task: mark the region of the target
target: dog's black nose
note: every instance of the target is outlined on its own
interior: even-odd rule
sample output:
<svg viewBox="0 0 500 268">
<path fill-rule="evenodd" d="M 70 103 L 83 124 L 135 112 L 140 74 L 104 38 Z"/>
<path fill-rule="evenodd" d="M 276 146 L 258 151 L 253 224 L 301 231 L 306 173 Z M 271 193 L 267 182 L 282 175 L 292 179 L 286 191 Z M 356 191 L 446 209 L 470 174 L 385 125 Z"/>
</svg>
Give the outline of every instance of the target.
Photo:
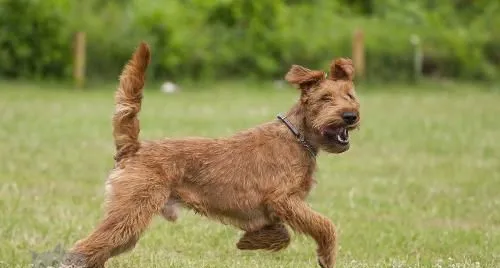
<svg viewBox="0 0 500 268">
<path fill-rule="evenodd" d="M 354 123 L 358 120 L 358 117 L 356 113 L 354 112 L 344 112 L 342 115 L 342 117 L 345 123 L 349 125 L 353 124 Z"/>
</svg>

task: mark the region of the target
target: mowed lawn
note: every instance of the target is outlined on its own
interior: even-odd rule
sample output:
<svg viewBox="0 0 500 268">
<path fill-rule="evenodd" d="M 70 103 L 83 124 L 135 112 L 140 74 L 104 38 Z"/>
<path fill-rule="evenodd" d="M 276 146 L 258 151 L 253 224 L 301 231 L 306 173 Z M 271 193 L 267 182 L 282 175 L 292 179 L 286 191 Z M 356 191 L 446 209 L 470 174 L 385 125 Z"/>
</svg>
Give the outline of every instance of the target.
<svg viewBox="0 0 500 268">
<path fill-rule="evenodd" d="M 338 267 L 500 267 L 500 91 L 485 87 L 458 84 L 407 86 L 358 86 L 357 91 L 362 104 L 362 125 L 360 130 L 351 134 L 352 142 L 351 150 L 341 155 L 319 154 L 318 186 L 311 192 L 309 200 L 312 207 L 329 218 L 337 225 L 340 237 L 339 244 Z M 0 90 L 0 267 L 27 267 L 31 262 L 31 251 L 39 252 L 50 251 L 58 244 L 66 248 L 89 233 L 101 217 L 105 178 L 113 163 L 113 145 L 110 120 L 113 109 L 113 84 L 83 91 L 57 86 L 2 82 Z M 148 85 L 141 114 L 141 139 L 189 136 L 227 136 L 237 131 L 275 118 L 277 113 L 286 111 L 297 98 L 298 92 L 290 87 L 276 89 L 272 84 L 228 83 L 211 86 L 190 86 L 181 92 L 169 95 L 159 92 L 158 88 Z M 109 267 L 316 267 L 315 244 L 311 239 L 294 234 L 290 248 L 278 253 L 237 251 L 235 244 L 242 232 L 198 216 L 184 210 L 177 224 L 156 218 L 135 249 L 109 262 Z"/>
</svg>

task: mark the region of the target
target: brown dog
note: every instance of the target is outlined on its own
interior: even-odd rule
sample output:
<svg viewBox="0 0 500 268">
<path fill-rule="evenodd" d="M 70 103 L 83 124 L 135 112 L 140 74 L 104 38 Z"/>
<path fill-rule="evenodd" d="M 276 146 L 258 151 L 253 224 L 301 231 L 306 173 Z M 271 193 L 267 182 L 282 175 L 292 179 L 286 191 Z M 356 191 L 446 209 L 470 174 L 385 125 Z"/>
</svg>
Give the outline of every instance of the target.
<svg viewBox="0 0 500 268">
<path fill-rule="evenodd" d="M 336 256 L 336 233 L 334 225 L 325 217 L 312 210 L 305 201 L 311 189 L 316 165 L 316 155 L 320 149 L 332 153 L 341 153 L 349 149 L 349 131 L 357 127 L 359 120 L 359 104 L 355 95 L 353 81 L 354 70 L 351 60 L 339 58 L 332 63 L 329 79 L 323 71 L 314 71 L 294 64 L 286 76 L 286 80 L 300 88 L 302 96 L 284 117 L 235 134 L 231 137 L 215 139 L 202 138 L 168 139 L 139 142 L 138 137 L 140 129 L 137 115 L 140 110 L 145 74 L 150 58 L 149 46 L 142 43 L 124 69 L 116 95 L 116 111 L 113 118 L 113 131 L 117 152 L 115 157 L 116 163 L 106 183 L 107 195 L 106 213 L 102 221 L 88 237 L 76 243 L 65 260 L 63 267 L 84 267 L 101 268 L 109 258 L 133 248 L 154 215 L 160 214 L 170 221 L 177 220 L 177 206 L 187 207 L 202 215 L 230 224 L 246 232 L 236 246 L 242 250 L 262 249 L 276 251 L 288 247 L 290 237 L 285 224 L 297 231 L 311 236 L 317 243 L 318 262 L 322 268 L 334 267 Z"/>
</svg>

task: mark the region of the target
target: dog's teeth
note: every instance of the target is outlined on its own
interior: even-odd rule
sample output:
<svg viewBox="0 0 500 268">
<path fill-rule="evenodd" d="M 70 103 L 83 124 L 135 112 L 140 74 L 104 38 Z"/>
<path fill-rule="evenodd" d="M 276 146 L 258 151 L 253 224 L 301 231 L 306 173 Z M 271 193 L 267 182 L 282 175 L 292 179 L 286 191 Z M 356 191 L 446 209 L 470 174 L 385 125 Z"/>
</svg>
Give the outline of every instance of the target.
<svg viewBox="0 0 500 268">
<path fill-rule="evenodd" d="M 346 142 L 346 141 L 339 133 L 337 136 L 337 140 L 341 142 Z"/>
<path fill-rule="evenodd" d="M 345 129 L 343 129 L 338 133 L 336 137 L 339 142 L 342 143 L 348 143 L 349 137 L 348 138 L 348 133 L 347 129 L 343 128 Z"/>
</svg>

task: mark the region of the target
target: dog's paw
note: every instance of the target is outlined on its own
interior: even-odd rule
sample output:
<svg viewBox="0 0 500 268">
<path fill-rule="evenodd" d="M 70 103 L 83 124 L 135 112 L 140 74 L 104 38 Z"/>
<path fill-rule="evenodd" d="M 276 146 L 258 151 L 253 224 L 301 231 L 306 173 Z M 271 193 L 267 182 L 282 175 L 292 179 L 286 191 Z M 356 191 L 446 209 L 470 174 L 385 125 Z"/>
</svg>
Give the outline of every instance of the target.
<svg viewBox="0 0 500 268">
<path fill-rule="evenodd" d="M 319 256 L 317 260 L 318 260 L 318 263 L 321 268 L 333 268 L 334 266 L 330 258 L 322 257 L 324 256 Z"/>
<path fill-rule="evenodd" d="M 59 267 L 60 268 L 87 268 L 88 266 L 86 263 L 85 259 L 82 255 L 75 253 L 70 252 L 65 255 Z"/>
<path fill-rule="evenodd" d="M 325 266 L 320 258 L 318 258 L 318 263 L 321 268 L 326 268 L 326 266 Z"/>
</svg>

